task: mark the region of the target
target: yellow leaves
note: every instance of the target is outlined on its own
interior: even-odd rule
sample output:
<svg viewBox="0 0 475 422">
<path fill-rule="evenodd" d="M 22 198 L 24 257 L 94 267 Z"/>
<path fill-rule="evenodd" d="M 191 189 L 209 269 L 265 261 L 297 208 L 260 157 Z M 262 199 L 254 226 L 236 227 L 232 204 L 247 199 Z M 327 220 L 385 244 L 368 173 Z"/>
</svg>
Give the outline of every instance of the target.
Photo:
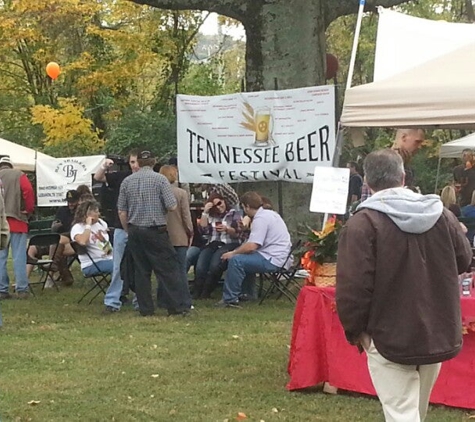
<svg viewBox="0 0 475 422">
<path fill-rule="evenodd" d="M 105 143 L 99 137 L 98 130 L 94 129 L 92 121 L 84 117 L 84 107 L 78 105 L 74 99 L 58 98 L 59 108 L 54 108 L 50 106 L 39 105 L 32 107 L 31 111 L 33 123 L 42 125 L 46 137 L 44 141 L 46 146 L 64 146 L 67 150 L 69 144 L 70 150 L 77 150 L 78 144 L 84 150 L 90 152 L 94 152 L 101 149 Z"/>
</svg>

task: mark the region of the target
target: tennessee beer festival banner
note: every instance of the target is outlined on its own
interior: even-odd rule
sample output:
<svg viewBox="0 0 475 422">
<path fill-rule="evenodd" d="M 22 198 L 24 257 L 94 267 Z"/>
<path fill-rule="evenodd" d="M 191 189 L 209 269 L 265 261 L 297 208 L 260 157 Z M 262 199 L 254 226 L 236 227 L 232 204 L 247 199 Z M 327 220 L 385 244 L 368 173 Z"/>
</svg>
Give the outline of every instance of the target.
<svg viewBox="0 0 475 422">
<path fill-rule="evenodd" d="M 335 146 L 335 128 L 334 87 L 332 85 L 277 91 L 265 91 L 208 97 L 200 96 L 177 95 L 177 131 L 178 163 L 181 182 L 198 183 L 229 183 L 259 181 L 275 181 L 279 180 L 304 183 L 312 183 L 315 166 L 331 167 Z"/>
</svg>

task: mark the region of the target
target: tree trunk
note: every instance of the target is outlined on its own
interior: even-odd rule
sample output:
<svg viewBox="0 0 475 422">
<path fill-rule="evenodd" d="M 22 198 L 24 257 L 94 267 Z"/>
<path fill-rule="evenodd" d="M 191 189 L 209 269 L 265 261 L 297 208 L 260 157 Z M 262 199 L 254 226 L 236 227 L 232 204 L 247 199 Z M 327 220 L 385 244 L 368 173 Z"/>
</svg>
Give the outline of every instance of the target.
<svg viewBox="0 0 475 422">
<path fill-rule="evenodd" d="M 277 78 L 279 89 L 293 88 L 324 84 L 325 56 L 325 29 L 336 17 L 357 12 L 358 2 L 354 0 L 130 0 L 136 3 L 148 5 L 159 8 L 175 10 L 205 10 L 227 16 L 242 22 L 245 28 L 247 37 L 246 64 L 247 91 L 254 91 L 274 89 L 274 78 Z M 387 7 L 403 3 L 408 0 L 367 0 L 367 9 L 374 9 L 376 4 Z"/>
<path fill-rule="evenodd" d="M 246 71 L 247 91 L 273 90 L 277 79 L 279 89 L 294 88 L 316 85 L 324 82 L 324 74 L 325 30 L 324 14 L 322 8 L 322 0 L 288 0 L 274 2 L 260 6 L 249 6 L 257 9 L 247 14 L 244 24 L 247 36 Z"/>
</svg>

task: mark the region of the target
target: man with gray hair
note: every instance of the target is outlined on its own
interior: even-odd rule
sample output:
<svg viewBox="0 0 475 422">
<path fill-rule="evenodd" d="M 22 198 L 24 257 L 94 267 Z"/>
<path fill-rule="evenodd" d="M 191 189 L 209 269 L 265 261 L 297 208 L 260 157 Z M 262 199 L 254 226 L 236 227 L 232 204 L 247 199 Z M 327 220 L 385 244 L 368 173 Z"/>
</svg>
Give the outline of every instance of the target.
<svg viewBox="0 0 475 422">
<path fill-rule="evenodd" d="M 336 297 L 337 310 L 348 341 L 366 351 L 369 370 L 375 389 L 382 404 L 386 420 L 397 422 L 408 421 L 415 422 L 424 420 L 427 412 L 430 393 L 439 373 L 441 362 L 455 357 L 462 348 L 462 331 L 458 275 L 468 270 L 472 256 L 471 248 L 455 216 L 443 206 L 438 195 L 421 195 L 403 187 L 405 174 L 402 158 L 395 150 L 386 149 L 369 154 L 364 163 L 366 179 L 373 195 L 358 207 L 356 214 L 349 220 L 341 235 L 338 250 Z"/>
</svg>

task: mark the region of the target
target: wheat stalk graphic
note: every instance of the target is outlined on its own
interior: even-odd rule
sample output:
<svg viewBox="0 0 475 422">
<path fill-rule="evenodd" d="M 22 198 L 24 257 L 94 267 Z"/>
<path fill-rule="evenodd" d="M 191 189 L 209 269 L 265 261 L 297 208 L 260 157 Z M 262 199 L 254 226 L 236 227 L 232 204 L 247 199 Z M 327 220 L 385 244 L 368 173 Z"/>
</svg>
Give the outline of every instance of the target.
<svg viewBox="0 0 475 422">
<path fill-rule="evenodd" d="M 247 102 L 245 101 L 243 104 L 246 110 L 242 112 L 242 115 L 245 121 L 241 121 L 240 126 L 244 128 L 253 132 L 256 132 L 256 123 L 254 117 L 254 110 L 252 106 Z"/>
</svg>

